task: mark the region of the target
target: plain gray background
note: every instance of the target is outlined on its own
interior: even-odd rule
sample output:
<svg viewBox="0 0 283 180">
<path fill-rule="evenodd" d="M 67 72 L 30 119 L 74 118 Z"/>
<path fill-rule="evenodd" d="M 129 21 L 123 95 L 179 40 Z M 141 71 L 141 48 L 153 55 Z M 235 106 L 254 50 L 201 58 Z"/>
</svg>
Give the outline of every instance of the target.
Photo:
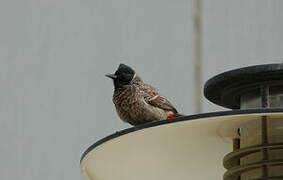
<svg viewBox="0 0 283 180">
<path fill-rule="evenodd" d="M 118 119 L 112 101 L 113 86 L 111 81 L 103 76 L 113 72 L 121 62 L 131 65 L 145 81 L 157 87 L 182 113 L 189 114 L 194 113 L 193 95 L 194 83 L 193 85 L 192 42 L 193 27 L 192 18 L 192 0 L 44 0 L 1 0 L 0 5 L 0 151 L 0 179 L 14 179 L 29 180 L 33 179 L 50 180 L 81 180 L 79 161 L 84 150 L 100 138 L 129 126 Z M 224 71 L 240 67 L 257 64 L 283 62 L 283 0 L 203 0 L 203 83 L 209 78 Z M 225 109 L 210 103 L 203 98 L 203 112 L 216 111 Z"/>
</svg>

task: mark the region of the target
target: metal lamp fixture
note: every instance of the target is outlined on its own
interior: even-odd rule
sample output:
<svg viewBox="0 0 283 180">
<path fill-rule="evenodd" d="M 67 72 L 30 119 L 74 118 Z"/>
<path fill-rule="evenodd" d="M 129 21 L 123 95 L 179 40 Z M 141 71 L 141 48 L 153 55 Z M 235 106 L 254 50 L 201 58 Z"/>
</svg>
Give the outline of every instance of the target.
<svg viewBox="0 0 283 180">
<path fill-rule="evenodd" d="M 283 179 L 283 64 L 269 64 L 242 68 L 220 74 L 207 81 L 204 88 L 204 94 L 207 99 L 219 105 L 233 110 L 200 114 L 149 123 L 123 130 L 102 139 L 91 146 L 86 150 L 81 159 L 81 171 L 87 180 L 170 180 L 175 179 L 182 180 L 193 179 L 200 180 L 204 179 L 245 180 L 265 180 L 269 179 L 276 180 Z"/>
</svg>

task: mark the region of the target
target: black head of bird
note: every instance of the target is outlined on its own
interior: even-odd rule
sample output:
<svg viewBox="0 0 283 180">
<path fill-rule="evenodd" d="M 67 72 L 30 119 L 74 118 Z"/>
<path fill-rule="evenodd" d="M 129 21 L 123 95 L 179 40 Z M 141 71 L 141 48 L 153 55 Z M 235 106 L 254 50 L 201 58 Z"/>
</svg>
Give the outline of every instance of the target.
<svg viewBox="0 0 283 180">
<path fill-rule="evenodd" d="M 106 74 L 106 76 L 112 79 L 113 79 L 115 89 L 117 89 L 123 87 L 124 85 L 128 85 L 131 82 L 135 75 L 135 71 L 130 67 L 124 64 L 120 64 L 118 68 L 114 74 Z"/>
</svg>

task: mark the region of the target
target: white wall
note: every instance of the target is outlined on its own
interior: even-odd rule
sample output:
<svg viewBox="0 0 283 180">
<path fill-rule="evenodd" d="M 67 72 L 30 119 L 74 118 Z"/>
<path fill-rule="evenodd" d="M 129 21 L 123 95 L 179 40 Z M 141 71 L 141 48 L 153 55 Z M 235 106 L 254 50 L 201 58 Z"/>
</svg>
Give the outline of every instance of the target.
<svg viewBox="0 0 283 180">
<path fill-rule="evenodd" d="M 28 180 L 32 179 L 53 180 L 70 180 L 81 179 L 79 164 L 80 157 L 86 148 L 99 139 L 118 130 L 129 127 L 118 119 L 111 101 L 113 88 L 110 80 L 104 77 L 104 74 L 113 72 L 121 61 L 133 66 L 145 81 L 154 85 L 177 106 L 180 112 L 189 114 L 193 113 L 192 34 L 191 0 L 185 0 L 119 0 L 76 0 L 50 0 L 46 1 L 30 0 L 2 0 L 0 4 L 0 150 L 0 179 L 15 179 Z M 275 62 L 281 62 L 283 55 L 283 20 L 283 1 L 277 0 L 268 1 L 264 0 L 203 0 L 203 58 L 204 80 L 226 70 L 248 65 Z M 204 112 L 221 109 L 204 100 Z"/>
<path fill-rule="evenodd" d="M 0 143 L 0 180 L 13 179 L 29 180 L 33 179 L 50 180 L 76 180 L 81 178 L 79 166 L 80 157 L 85 149 L 99 139 L 111 133 L 129 126 L 120 121 L 116 115 L 112 101 L 113 84 L 104 74 L 114 72 L 120 62 L 131 64 L 146 81 L 156 86 L 183 112 L 189 113 L 192 106 L 190 102 L 192 85 L 190 58 L 191 54 L 191 38 L 190 1 L 152 0 L 135 1 L 131 0 L 112 1 L 98 0 L 93 1 L 87 0 L 76 1 L 72 0 L 50 0 L 46 1 L 30 0 L 0 1 Z"/>
</svg>

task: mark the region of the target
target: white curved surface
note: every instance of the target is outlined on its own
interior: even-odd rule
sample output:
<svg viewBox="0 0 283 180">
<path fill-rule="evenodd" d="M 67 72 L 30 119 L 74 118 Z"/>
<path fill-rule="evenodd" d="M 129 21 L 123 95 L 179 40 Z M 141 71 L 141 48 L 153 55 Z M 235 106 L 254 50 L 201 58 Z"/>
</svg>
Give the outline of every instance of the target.
<svg viewBox="0 0 283 180">
<path fill-rule="evenodd" d="M 283 118 L 283 113 L 258 113 L 254 114 L 249 114 L 217 116 L 192 120 L 176 122 L 138 130 L 115 138 L 105 142 L 96 147 L 86 154 L 81 163 L 81 170 L 87 180 L 173 180 L 171 179 L 186 180 L 190 179 L 199 180 L 208 179 L 221 180 L 225 170 L 222 165 L 222 160 L 224 155 L 232 151 L 232 141 L 230 137 L 237 136 L 236 130 L 240 125 L 250 121 L 258 119 L 263 115 L 273 116 L 275 118 Z"/>
</svg>

